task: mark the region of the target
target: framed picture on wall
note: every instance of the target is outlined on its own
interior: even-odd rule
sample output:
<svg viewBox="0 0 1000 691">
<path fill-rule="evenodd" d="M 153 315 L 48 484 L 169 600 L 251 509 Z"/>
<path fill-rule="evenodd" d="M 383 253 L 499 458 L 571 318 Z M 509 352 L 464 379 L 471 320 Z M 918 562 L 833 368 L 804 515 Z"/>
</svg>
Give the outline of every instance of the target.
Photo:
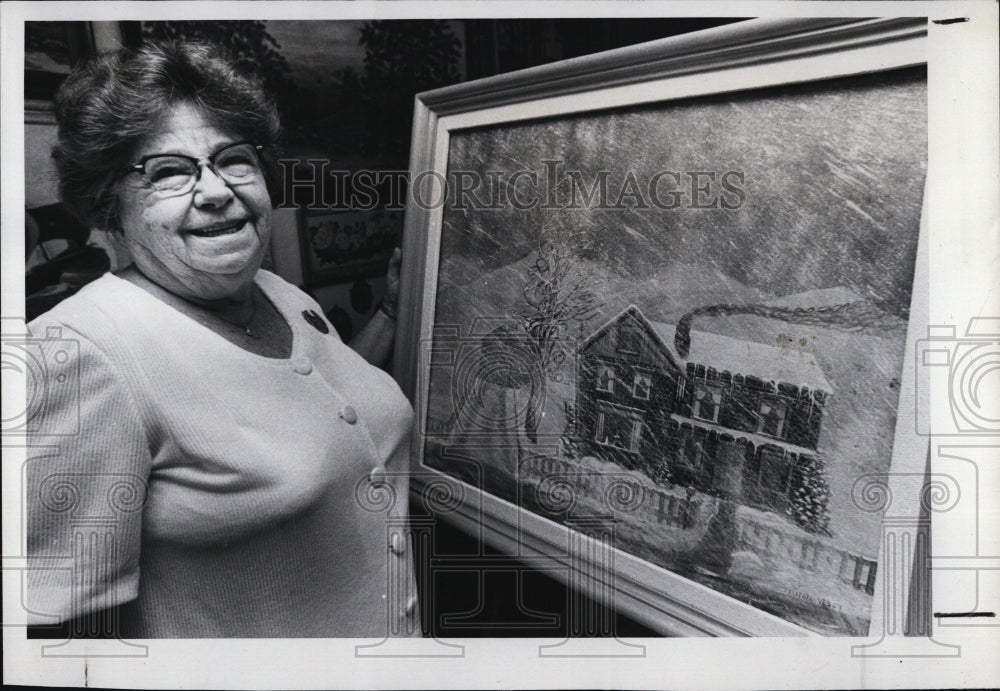
<svg viewBox="0 0 1000 691">
<path fill-rule="evenodd" d="M 51 101 L 58 87 L 77 63 L 93 54 L 94 42 L 88 23 L 82 22 L 47 21 L 25 22 L 25 98 L 29 100 Z"/>
<path fill-rule="evenodd" d="M 886 515 L 916 517 L 926 448 L 899 402 L 915 387 L 909 338 L 927 317 L 910 306 L 927 278 L 918 257 L 927 159 L 926 21 L 903 19 L 754 20 L 424 93 L 417 96 L 406 225 L 396 375 L 415 403 L 419 431 L 413 443 L 413 483 L 451 520 L 509 554 L 537 561 L 587 593 L 669 635 L 864 635 L 886 616 L 880 604 L 904 602 L 906 589 L 890 575 L 909 572 L 911 553 L 884 552 Z M 332 246 L 320 215 L 304 226 L 311 248 Z"/>
<path fill-rule="evenodd" d="M 387 209 L 376 209 L 364 211 L 350 211 L 330 210 L 318 211 L 304 210 L 300 212 L 300 243 L 305 284 L 311 287 L 338 283 L 360 277 L 383 274 L 394 249 L 398 245 L 402 228 L 402 211 Z"/>
</svg>

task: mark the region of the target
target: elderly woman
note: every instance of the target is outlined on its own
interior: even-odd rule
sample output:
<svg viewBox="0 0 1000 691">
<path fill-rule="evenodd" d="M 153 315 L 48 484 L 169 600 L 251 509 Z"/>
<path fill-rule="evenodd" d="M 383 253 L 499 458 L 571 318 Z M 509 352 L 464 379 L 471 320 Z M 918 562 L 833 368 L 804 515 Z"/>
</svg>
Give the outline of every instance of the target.
<svg viewBox="0 0 1000 691">
<path fill-rule="evenodd" d="M 134 264 L 119 273 L 106 275 L 30 324 L 31 333 L 43 341 L 48 378 L 32 444 L 52 446 L 28 462 L 28 607 L 37 625 L 111 614 L 119 636 L 136 637 L 378 636 L 420 633 L 405 524 L 407 489 L 405 477 L 412 409 L 392 378 L 340 341 L 313 299 L 260 266 L 271 231 L 277 113 L 256 82 L 204 44 L 161 44 L 102 56 L 69 76 L 57 99 L 59 138 L 55 153 L 64 202 L 92 227 L 114 231 L 131 253 Z M 359 335 L 361 351 L 373 360 L 386 353 L 394 327 L 392 309 L 385 309 Z"/>
</svg>

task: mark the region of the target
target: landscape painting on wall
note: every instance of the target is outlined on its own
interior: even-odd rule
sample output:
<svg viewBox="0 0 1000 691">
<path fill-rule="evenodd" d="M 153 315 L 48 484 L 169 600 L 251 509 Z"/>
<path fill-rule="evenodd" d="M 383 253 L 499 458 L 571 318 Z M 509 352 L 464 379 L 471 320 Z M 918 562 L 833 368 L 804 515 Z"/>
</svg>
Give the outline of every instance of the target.
<svg viewBox="0 0 1000 691">
<path fill-rule="evenodd" d="M 859 477 L 890 470 L 927 161 L 926 70 L 908 69 L 453 131 L 448 144 L 448 180 L 469 193 L 450 196 L 443 210 L 425 419 L 424 464 L 561 524 L 584 516 L 613 514 L 615 547 L 815 633 L 862 636 L 868 632 L 876 579 L 881 515 L 860 509 L 852 492 Z"/>
</svg>

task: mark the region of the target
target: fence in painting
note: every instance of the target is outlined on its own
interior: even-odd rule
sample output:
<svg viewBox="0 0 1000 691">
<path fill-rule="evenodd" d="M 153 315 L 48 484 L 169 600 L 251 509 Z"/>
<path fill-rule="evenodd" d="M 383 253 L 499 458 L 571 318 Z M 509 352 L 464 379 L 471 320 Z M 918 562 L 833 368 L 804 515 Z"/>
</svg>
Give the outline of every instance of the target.
<svg viewBox="0 0 1000 691">
<path fill-rule="evenodd" d="M 575 505 L 601 506 L 621 522 L 648 522 L 682 531 L 703 533 L 722 500 L 683 488 L 659 489 L 627 472 L 611 473 L 585 468 L 556 457 L 536 457 L 521 464 L 521 484 L 536 491 L 541 506 L 558 505 L 567 511 L 571 502 Z M 787 563 L 806 571 L 835 577 L 869 594 L 873 593 L 877 568 L 875 561 L 839 548 L 820 536 L 810 536 L 791 524 L 783 525 L 777 514 L 757 517 L 752 509 L 744 508 L 737 512 L 738 548 L 755 553 L 765 561 Z"/>
<path fill-rule="evenodd" d="M 850 583 L 856 588 L 873 594 L 877 568 L 876 562 L 819 541 L 784 532 L 779 528 L 743 516 L 738 524 L 740 543 L 754 552 L 774 558 L 779 557 L 788 560 L 799 568 L 813 572 L 830 574 Z"/>
</svg>

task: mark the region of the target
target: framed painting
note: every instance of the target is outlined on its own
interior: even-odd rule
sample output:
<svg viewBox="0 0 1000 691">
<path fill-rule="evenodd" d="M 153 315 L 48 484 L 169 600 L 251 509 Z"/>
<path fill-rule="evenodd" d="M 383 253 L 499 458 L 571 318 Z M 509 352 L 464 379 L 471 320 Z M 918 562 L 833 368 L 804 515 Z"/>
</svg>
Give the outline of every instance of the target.
<svg viewBox="0 0 1000 691">
<path fill-rule="evenodd" d="M 94 42 L 88 26 L 81 22 L 49 21 L 25 22 L 25 100 L 51 101 L 58 87 L 76 64 L 94 52 Z"/>
<path fill-rule="evenodd" d="M 398 244 L 402 221 L 402 211 L 387 209 L 376 209 L 361 211 L 324 210 L 320 211 L 304 210 L 300 212 L 300 241 L 305 285 L 311 287 L 341 282 L 356 278 L 384 273 L 394 249 Z"/>
<path fill-rule="evenodd" d="M 927 320 L 918 305 L 925 274 L 918 257 L 928 151 L 925 19 L 815 19 L 753 20 L 424 93 L 417 100 L 404 238 L 403 292 L 395 364 L 397 377 L 414 402 L 419 426 L 412 453 L 415 491 L 429 493 L 450 519 L 507 553 L 560 567 L 561 577 L 661 632 L 672 635 L 864 635 L 906 588 L 881 576 L 910 569 L 909 551 L 885 569 L 883 509 L 872 497 L 904 478 L 922 477 L 926 450 L 899 402 L 913 395 L 912 332 Z M 893 511 L 916 516 L 919 506 L 908 484 L 899 501 Z"/>
</svg>

